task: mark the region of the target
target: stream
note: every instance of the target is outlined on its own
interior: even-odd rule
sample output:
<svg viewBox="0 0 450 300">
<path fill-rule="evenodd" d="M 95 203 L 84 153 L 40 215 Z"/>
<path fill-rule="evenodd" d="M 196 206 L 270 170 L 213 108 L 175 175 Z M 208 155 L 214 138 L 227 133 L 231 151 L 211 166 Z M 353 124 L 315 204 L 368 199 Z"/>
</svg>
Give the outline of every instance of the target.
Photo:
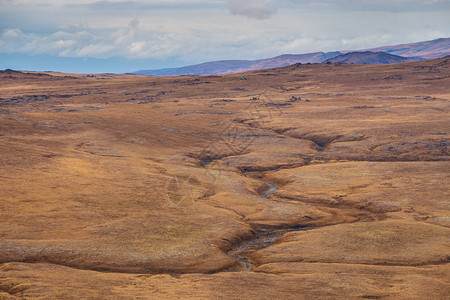
<svg viewBox="0 0 450 300">
<path fill-rule="evenodd" d="M 285 233 L 289 232 L 305 230 L 305 227 L 300 225 L 289 227 L 288 228 L 284 227 L 282 228 L 276 227 L 265 230 L 261 230 L 257 231 L 254 238 L 241 244 L 236 248 L 227 253 L 229 256 L 240 263 L 242 266 L 241 272 L 250 271 L 252 267 L 252 264 L 248 257 L 248 254 L 268 247 L 276 243 L 277 240 L 282 237 Z M 273 184 L 269 182 L 264 183 L 269 186 L 268 190 L 261 194 L 261 197 L 266 198 L 278 190 L 278 187 Z M 258 172 L 248 172 L 243 174 L 246 176 L 251 173 L 260 173 Z"/>
</svg>

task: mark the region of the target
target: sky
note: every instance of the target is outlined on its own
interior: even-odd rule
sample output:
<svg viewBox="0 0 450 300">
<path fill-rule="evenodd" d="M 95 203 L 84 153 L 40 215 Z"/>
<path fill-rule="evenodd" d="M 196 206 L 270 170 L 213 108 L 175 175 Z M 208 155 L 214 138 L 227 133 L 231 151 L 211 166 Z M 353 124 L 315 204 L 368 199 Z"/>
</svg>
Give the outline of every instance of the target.
<svg viewBox="0 0 450 300">
<path fill-rule="evenodd" d="M 353 50 L 429 40 L 450 36 L 450 0 L 271 0 L 0 0 L 0 69 L 73 72 L 78 73 L 124 73 L 138 70 L 176 67 L 215 60 L 236 59 L 256 59 L 272 57 L 284 54 L 297 54 L 321 51 Z"/>
</svg>

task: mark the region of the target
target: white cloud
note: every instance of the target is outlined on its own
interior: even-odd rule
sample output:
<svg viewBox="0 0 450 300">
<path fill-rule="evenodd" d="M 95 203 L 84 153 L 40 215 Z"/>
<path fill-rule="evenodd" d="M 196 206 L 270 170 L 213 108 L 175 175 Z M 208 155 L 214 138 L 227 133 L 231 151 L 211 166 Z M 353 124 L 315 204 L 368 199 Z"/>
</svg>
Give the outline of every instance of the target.
<svg viewBox="0 0 450 300">
<path fill-rule="evenodd" d="M 146 42 L 140 41 L 142 42 L 135 42 L 131 43 L 128 47 L 128 52 L 133 55 L 139 55 L 146 47 Z"/>
</svg>

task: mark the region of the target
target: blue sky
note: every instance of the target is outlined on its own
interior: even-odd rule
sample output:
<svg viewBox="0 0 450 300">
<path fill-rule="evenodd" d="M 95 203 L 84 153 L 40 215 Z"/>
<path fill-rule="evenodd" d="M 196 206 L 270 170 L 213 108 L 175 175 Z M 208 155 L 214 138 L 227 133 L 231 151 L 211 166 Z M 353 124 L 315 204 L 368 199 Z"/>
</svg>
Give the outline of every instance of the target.
<svg viewBox="0 0 450 300">
<path fill-rule="evenodd" d="M 0 0 L 0 69 L 45 70 L 86 73 L 121 72 L 179 66 L 213 60 L 230 59 L 256 59 L 276 56 L 282 54 L 369 48 L 379 46 L 428 40 L 450 36 L 450 0 L 291 0 L 100 0 Z"/>
</svg>

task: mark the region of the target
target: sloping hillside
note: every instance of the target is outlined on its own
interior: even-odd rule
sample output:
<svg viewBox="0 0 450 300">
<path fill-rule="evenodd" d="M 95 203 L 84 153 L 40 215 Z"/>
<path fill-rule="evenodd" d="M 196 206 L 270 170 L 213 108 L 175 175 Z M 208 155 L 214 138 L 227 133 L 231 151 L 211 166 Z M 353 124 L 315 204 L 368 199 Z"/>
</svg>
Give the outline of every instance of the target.
<svg viewBox="0 0 450 300">
<path fill-rule="evenodd" d="M 405 57 L 394 55 L 388 53 L 382 52 L 374 52 L 367 51 L 363 52 L 352 52 L 335 57 L 327 60 L 326 62 L 339 63 L 365 64 L 384 64 L 401 63 L 411 61 L 420 60 L 422 59 L 413 59 Z"/>
<path fill-rule="evenodd" d="M 393 46 L 380 47 L 366 50 L 376 52 L 385 52 L 396 55 L 407 57 L 418 57 L 426 59 L 440 58 L 445 56 L 450 55 L 450 38 L 442 38 L 429 41 L 415 43 L 405 44 Z"/>
</svg>

